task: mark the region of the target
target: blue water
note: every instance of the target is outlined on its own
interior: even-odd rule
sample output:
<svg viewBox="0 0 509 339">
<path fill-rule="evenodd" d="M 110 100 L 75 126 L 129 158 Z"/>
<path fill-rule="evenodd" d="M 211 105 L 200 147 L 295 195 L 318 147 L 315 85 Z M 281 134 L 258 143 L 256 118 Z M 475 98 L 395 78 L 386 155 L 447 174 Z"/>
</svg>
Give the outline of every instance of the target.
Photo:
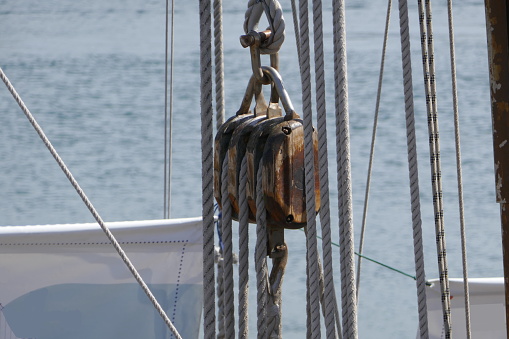
<svg viewBox="0 0 509 339">
<path fill-rule="evenodd" d="M 0 64 L 86 193 L 106 221 L 159 218 L 163 216 L 164 49 L 165 1 L 143 1 L 93 0 L 81 2 L 59 0 L 37 1 L 0 1 Z M 461 1 L 455 5 L 456 42 L 465 203 L 469 257 L 469 276 L 502 276 L 500 229 L 498 206 L 495 202 L 489 88 L 483 1 Z M 398 16 L 395 8 L 392 16 L 367 226 L 365 254 L 411 274 L 414 270 L 408 182 L 404 112 L 399 39 Z M 7 91 L 2 89 L 0 98 L 0 225 L 90 222 L 92 218 Z M 172 218 L 201 215 L 198 1 L 177 3 L 175 23 L 176 33 L 172 191 Z M 361 219 L 386 8 L 385 1 L 352 0 L 347 3 L 347 25 L 354 219 L 357 242 Z M 361 338 L 411 338 L 416 334 L 417 318 L 414 280 L 364 261 L 359 306 L 359 332 Z M 434 3 L 434 28 L 441 138 L 446 232 L 450 276 L 461 277 L 461 266 L 448 42 L 445 2 Z M 423 95 L 416 7 L 414 3 L 410 8 L 418 146 L 427 278 L 437 278 L 436 253 L 431 199 L 426 117 Z M 239 45 L 246 3 L 225 3 L 225 38 L 226 104 L 228 117 L 236 112 L 249 78 L 250 64 L 248 52 Z M 290 253 L 284 292 L 284 336 L 305 337 L 304 237 L 301 231 L 289 231 L 286 235 Z M 300 107 L 298 63 L 294 43 L 289 1 L 281 1 L 287 20 L 287 40 L 281 52 L 281 73 L 295 106 Z M 328 81 L 332 79 L 331 4 L 327 1 L 324 32 Z M 329 81 L 327 100 L 329 109 L 330 165 L 335 172 L 333 104 L 335 98 Z M 337 223 L 335 174 L 331 171 L 332 221 Z"/>
</svg>

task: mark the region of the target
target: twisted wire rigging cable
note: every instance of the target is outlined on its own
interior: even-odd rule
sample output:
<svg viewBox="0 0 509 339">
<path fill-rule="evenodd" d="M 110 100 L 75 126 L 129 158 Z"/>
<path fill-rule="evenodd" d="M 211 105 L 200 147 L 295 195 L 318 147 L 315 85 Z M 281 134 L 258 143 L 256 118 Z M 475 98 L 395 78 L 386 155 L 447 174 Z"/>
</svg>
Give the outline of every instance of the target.
<svg viewBox="0 0 509 339">
<path fill-rule="evenodd" d="M 448 0 L 448 18 L 449 30 L 450 52 L 452 88 L 455 136 L 457 175 L 459 205 L 460 227 L 461 241 L 463 277 L 465 305 L 465 318 L 467 339 L 471 339 L 470 303 L 468 280 L 468 269 L 466 243 L 466 230 L 464 212 L 463 189 L 462 174 L 460 140 L 459 114 L 457 88 L 455 53 L 454 32 L 452 4 L 452 0 Z"/>
<path fill-rule="evenodd" d="M 390 16 L 392 4 L 392 0 L 388 0 L 386 20 L 383 45 L 379 75 L 377 94 L 373 126 L 371 145 L 366 183 L 364 204 L 359 245 L 358 253 L 362 255 L 363 251 L 368 207 L 370 188 L 372 171 L 375 149 L 376 136 L 380 103 L 384 70 L 387 43 L 390 20 Z M 356 284 L 357 302 L 358 304 L 359 296 L 360 279 L 361 269 L 362 257 L 359 257 L 357 263 L 357 276 Z"/>
<path fill-rule="evenodd" d="M 129 259 L 119 243 L 110 231 L 97 211 L 70 171 L 49 140 L 15 89 L 10 82 L 0 67 L 0 76 L 15 100 L 51 154 L 80 197 L 111 243 L 127 267 L 167 326 L 176 338 L 182 338 L 164 310 L 160 305 L 149 288 L 146 284 L 143 279 Z"/>
<path fill-rule="evenodd" d="M 173 111 L 173 78 L 174 44 L 174 0 L 172 0 L 171 11 L 171 35 L 169 35 L 169 0 L 166 0 L 166 15 L 165 38 L 165 71 L 164 102 L 164 125 L 165 127 L 164 134 L 164 197 L 163 209 L 164 218 L 170 218 L 171 210 L 171 183 L 172 161 L 172 143 Z M 168 86 L 168 60 L 170 60 L 169 75 L 169 89 Z M 168 109 L 168 90 L 169 92 L 169 112 Z M 168 52 L 170 48 L 170 57 Z M 170 45 L 167 41 L 170 40 Z"/>
</svg>

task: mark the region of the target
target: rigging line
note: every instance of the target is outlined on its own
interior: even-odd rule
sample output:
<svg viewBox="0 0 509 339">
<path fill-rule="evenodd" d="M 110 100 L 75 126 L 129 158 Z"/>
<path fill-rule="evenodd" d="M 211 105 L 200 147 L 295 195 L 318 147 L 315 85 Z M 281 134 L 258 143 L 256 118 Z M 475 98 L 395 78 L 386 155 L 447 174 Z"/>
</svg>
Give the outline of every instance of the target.
<svg viewBox="0 0 509 339">
<path fill-rule="evenodd" d="M 422 226 L 420 202 L 418 170 L 416 137 L 415 134 L 415 121 L 413 91 L 413 85 L 410 38 L 408 11 L 408 4 L 406 0 L 399 0 L 399 17 L 403 87 L 405 115 L 408 162 L 408 168 L 410 188 L 410 202 L 412 223 L 414 255 L 419 323 L 419 334 L 421 339 L 429 338 L 428 329 L 427 304 L 426 300 L 425 277 L 425 271 L 423 247 Z"/>
<path fill-rule="evenodd" d="M 169 92 L 170 100 L 170 115 L 169 124 L 168 147 L 168 195 L 167 199 L 168 203 L 167 210 L 168 218 L 170 218 L 171 210 L 171 174 L 173 166 L 173 69 L 175 50 L 175 0 L 171 0 L 171 11 L 170 44 L 170 94 Z M 168 59 L 166 59 L 166 71 L 168 68 Z M 168 42 L 166 39 L 166 45 Z M 168 97 L 168 94 L 165 95 Z"/>
<path fill-rule="evenodd" d="M 413 275 L 391 266 L 387 264 L 385 264 L 377 260 L 357 252 L 354 252 L 355 255 L 366 260 L 391 270 L 405 276 L 414 279 L 412 280 L 417 280 L 416 276 Z M 332 245 L 336 247 L 340 248 L 340 244 L 333 242 L 331 242 Z M 428 282 L 426 282 L 427 287 L 432 285 L 432 284 Z M 317 236 L 317 238 L 322 240 L 322 236 Z M 304 232 L 304 231 L 305 230 L 301 229 L 300 230 Z"/>
<path fill-rule="evenodd" d="M 388 35 L 390 20 L 390 16 L 392 4 L 392 0 L 388 0 L 387 11 L 383 44 L 380 68 L 378 86 L 374 119 L 370 153 L 366 185 L 363 215 L 360 237 L 359 248 L 358 252 L 361 254 L 363 253 L 364 242 L 369 196 L 372 171 L 374 157 L 376 136 L 380 103 L 382 87 L 384 68 Z M 359 257 L 357 264 L 357 279 L 356 281 L 357 285 L 356 294 L 357 304 L 359 298 L 360 278 L 362 257 Z"/>
<path fill-rule="evenodd" d="M 234 300 L 233 257 L 232 228 L 232 210 L 231 203 L 228 192 L 228 155 L 226 155 L 222 164 L 221 181 L 222 210 L 221 227 L 224 248 L 223 253 L 223 290 L 224 300 L 223 304 L 224 308 L 224 325 L 226 338 L 235 338 L 235 323 Z"/>
<path fill-rule="evenodd" d="M 239 339 L 245 339 L 249 338 L 249 319 L 248 312 L 249 290 L 249 220 L 248 222 L 249 213 L 246 193 L 247 177 L 247 158 L 244 154 L 241 165 L 239 177 L 240 179 L 238 192 L 239 214 L 239 238 L 238 242 L 239 250 L 239 279 L 238 277 L 239 303 L 238 311 L 239 317 Z"/>
<path fill-rule="evenodd" d="M 199 0 L 200 37 L 200 108 L 201 128 L 202 192 L 203 241 L 203 300 L 204 304 L 203 317 L 204 339 L 211 339 L 216 337 L 215 316 L 215 291 L 214 284 L 215 280 L 214 245 L 214 207 L 213 184 L 213 140 L 213 118 L 212 95 L 212 71 L 211 4 L 211 0 Z"/>
<path fill-rule="evenodd" d="M 434 51 L 431 4 L 430 0 L 418 0 L 419 14 L 419 19 L 421 34 L 421 43 L 425 91 L 426 95 L 426 103 L 428 118 L 429 146 L 430 152 L 430 162 L 432 182 L 433 202 L 435 218 L 436 245 L 437 249 L 438 267 L 440 275 L 440 282 L 442 297 L 442 308 L 444 319 L 444 324 L 445 338 L 450 338 L 452 334 L 451 316 L 450 295 L 448 276 L 447 257 L 445 241 L 445 234 L 443 210 L 442 188 L 440 162 L 439 132 L 435 74 Z"/>
<path fill-rule="evenodd" d="M 304 139 L 304 166 L 306 219 L 307 231 L 306 242 L 307 250 L 306 261 L 309 272 L 309 282 L 307 287 L 309 290 L 309 305 L 311 320 L 311 324 L 310 332 L 311 338 L 321 338 L 321 333 L 320 324 L 319 283 L 318 256 L 316 237 L 316 217 L 314 161 L 313 142 L 312 112 L 311 91 L 310 54 L 308 8 L 308 0 L 299 0 L 300 51 L 301 55 L 299 59 L 302 88 L 302 100 Z"/>
<path fill-rule="evenodd" d="M 356 294 L 354 245 L 352 193 L 350 150 L 347 68 L 346 37 L 345 1 L 333 1 L 332 7 L 333 11 L 333 37 L 334 65 L 336 141 L 337 186 L 338 194 L 338 217 L 340 221 L 339 232 L 341 241 L 340 258 L 342 297 L 342 317 L 344 338 L 358 339 Z"/>
<path fill-rule="evenodd" d="M 42 129 L 17 92 L 1 68 L 0 69 L 0 77 L 3 81 L 25 115 L 53 157 L 78 194 L 113 246 L 151 302 L 169 329 L 177 338 L 182 338 L 178 332 L 164 310 L 158 302 L 149 288 L 146 284 L 143 279 L 129 259 L 119 243 L 110 231 L 97 211 L 70 171 L 49 140 Z"/>
<path fill-rule="evenodd" d="M 171 11 L 171 33 L 169 33 L 169 0 L 166 0 L 166 15 L 165 38 L 165 83 L 164 90 L 165 94 L 164 99 L 164 123 L 165 127 L 164 138 L 164 197 L 163 210 L 164 218 L 170 218 L 171 208 L 171 183 L 172 161 L 173 107 L 173 74 L 174 52 L 174 0 L 172 0 Z M 169 92 L 169 112 L 168 109 L 168 90 Z M 168 64 L 170 61 L 170 67 L 168 68 Z M 168 75 L 168 70 L 169 68 L 169 78 Z"/>
<path fill-rule="evenodd" d="M 223 36 L 223 27 L 222 23 L 223 19 L 222 14 L 223 13 L 222 6 L 222 0 L 214 0 L 213 4 L 214 20 L 214 51 L 215 73 L 215 78 L 216 122 L 216 130 L 224 123 L 225 117 L 224 79 Z"/>
<path fill-rule="evenodd" d="M 267 327 L 268 320 L 267 316 L 268 292 L 268 281 L 267 252 L 267 228 L 265 203 L 262 192 L 262 169 L 263 167 L 260 162 L 256 174 L 256 193 L 255 197 L 256 201 L 256 234 L 255 257 L 255 263 L 257 290 L 257 337 L 260 339 L 268 338 Z"/>
<path fill-rule="evenodd" d="M 455 138 L 456 152 L 457 174 L 459 205 L 460 226 L 462 255 L 463 274 L 464 286 L 465 308 L 465 315 L 467 339 L 471 339 L 470 303 L 469 297 L 468 274 L 467 256 L 466 243 L 466 232 L 464 212 L 463 189 L 462 174 L 460 140 L 459 113 L 457 91 L 457 84 L 455 54 L 454 31 L 452 4 L 452 0 L 448 0 L 448 17 L 449 31 L 450 49 L 451 75 L 452 81 L 453 103 Z"/>
<path fill-rule="evenodd" d="M 314 47 L 315 71 L 315 86 L 317 113 L 318 149 L 318 165 L 320 192 L 320 204 L 319 215 L 321 223 L 322 235 L 324 239 L 322 243 L 323 267 L 323 280 L 324 292 L 321 297 L 325 305 L 323 308 L 325 312 L 324 317 L 327 338 L 337 338 L 340 331 L 339 326 L 340 322 L 336 317 L 338 307 L 334 285 L 333 272 L 333 264 L 331 240 L 330 201 L 328 171 L 327 126 L 326 114 L 327 115 L 325 94 L 326 90 L 325 85 L 324 57 L 323 38 L 323 13 L 321 0 L 313 0 L 313 25 Z M 322 272 L 322 268 L 318 271 Z"/>
<path fill-rule="evenodd" d="M 167 92 L 168 84 L 168 24 L 169 0 L 166 0 L 166 5 L 165 36 L 165 62 L 164 85 L 164 179 L 163 177 L 164 185 L 163 210 L 163 218 L 168 218 L 168 182 L 167 178 L 168 156 L 168 108 L 168 90 Z"/>
</svg>

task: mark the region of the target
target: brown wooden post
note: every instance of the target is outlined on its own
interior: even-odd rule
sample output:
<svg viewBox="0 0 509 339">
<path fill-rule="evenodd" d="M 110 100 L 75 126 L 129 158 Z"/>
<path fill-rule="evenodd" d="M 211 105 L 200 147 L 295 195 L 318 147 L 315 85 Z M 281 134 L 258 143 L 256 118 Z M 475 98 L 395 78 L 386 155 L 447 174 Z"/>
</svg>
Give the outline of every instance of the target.
<svg viewBox="0 0 509 339">
<path fill-rule="evenodd" d="M 502 238 L 505 286 L 506 324 L 507 335 L 509 339 L 509 46 L 509 11 L 509 0 L 485 0 L 490 80 L 491 103 L 492 115 L 496 194 L 497 201 L 500 205 L 501 215 Z"/>
</svg>

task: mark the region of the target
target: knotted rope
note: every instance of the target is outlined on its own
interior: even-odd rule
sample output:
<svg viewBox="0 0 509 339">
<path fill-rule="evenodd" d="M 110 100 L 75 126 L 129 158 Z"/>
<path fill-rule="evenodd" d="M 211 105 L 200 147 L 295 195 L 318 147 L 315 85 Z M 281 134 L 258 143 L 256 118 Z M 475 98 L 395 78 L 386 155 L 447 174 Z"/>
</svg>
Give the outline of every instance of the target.
<svg viewBox="0 0 509 339">
<path fill-rule="evenodd" d="M 248 3 L 248 8 L 245 14 L 244 30 L 246 34 L 253 30 L 258 31 L 258 24 L 262 14 L 265 12 L 268 21 L 271 34 L 269 38 L 260 45 L 260 54 L 274 54 L 278 52 L 284 41 L 285 35 L 285 24 L 280 3 L 276 0 L 250 0 Z"/>
<path fill-rule="evenodd" d="M 353 216 L 351 182 L 351 172 L 349 136 L 349 123 L 347 77 L 345 17 L 345 6 L 344 1 L 333 1 L 333 24 L 334 58 L 335 100 L 337 165 L 338 173 L 338 209 L 340 225 L 340 245 L 342 301 L 343 337 L 357 339 L 357 315 L 355 273 L 355 266 L 353 238 Z"/>
<path fill-rule="evenodd" d="M 408 15 L 407 0 L 399 0 L 399 9 L 400 27 L 404 91 L 407 135 L 408 162 L 410 186 L 410 195 L 412 219 L 414 247 L 414 255 L 415 263 L 419 321 L 419 334 L 421 339 L 428 338 L 428 328 L 426 298 L 426 285 L 424 265 L 424 258 L 422 236 L 421 218 L 419 188 L 417 156 L 415 129 L 413 92 L 410 44 L 410 36 L 408 24 Z"/>
<path fill-rule="evenodd" d="M 438 266 L 440 276 L 441 296 L 444 321 L 444 328 L 445 338 L 451 338 L 451 322 L 450 295 L 445 240 L 445 232 L 443 214 L 443 205 L 441 175 L 438 116 L 435 75 L 434 56 L 434 50 L 431 5 L 430 1 L 426 0 L 424 5 L 421 0 L 418 0 L 420 29 L 421 35 L 421 44 L 424 79 L 424 85 L 426 96 L 426 103 L 428 118 L 429 146 L 430 150 L 430 162 L 432 182 L 433 201 L 435 218 L 435 226 Z"/>
<path fill-rule="evenodd" d="M 176 338 L 182 338 L 164 310 L 160 305 L 155 297 L 125 253 L 121 246 L 114 236 L 105 224 L 103 220 L 64 162 L 55 149 L 48 138 L 27 107 L 1 68 L 0 69 L 0 77 L 15 100 L 51 154 L 65 175 L 84 203 L 107 237 L 110 241 L 122 260 L 125 264 L 146 295 L 169 329 Z"/>
<path fill-rule="evenodd" d="M 204 323 L 204 339 L 215 339 L 215 309 L 214 270 L 214 207 L 213 184 L 213 123 L 212 90 L 211 15 L 210 0 L 200 0 L 199 4 L 200 30 L 200 59 L 201 125 L 202 180 L 202 192 L 203 240 L 203 277 Z"/>
</svg>

